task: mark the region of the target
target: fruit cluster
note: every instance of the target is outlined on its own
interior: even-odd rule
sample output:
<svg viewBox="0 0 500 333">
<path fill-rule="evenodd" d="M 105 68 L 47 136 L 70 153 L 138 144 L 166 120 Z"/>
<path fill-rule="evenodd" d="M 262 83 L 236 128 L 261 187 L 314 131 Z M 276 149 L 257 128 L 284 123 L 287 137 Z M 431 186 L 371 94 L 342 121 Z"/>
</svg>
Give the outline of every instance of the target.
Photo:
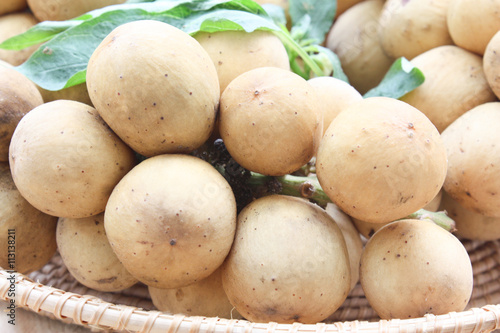
<svg viewBox="0 0 500 333">
<path fill-rule="evenodd" d="M 248 33 L 243 31 L 203 32 L 192 36 L 170 24 L 152 20 L 138 20 L 117 26 L 96 48 L 87 64 L 86 83 L 71 88 L 84 94 L 82 99 L 62 94 L 53 98 L 8 64 L 0 67 L 0 248 L 7 248 L 7 230 L 16 229 L 19 241 L 15 270 L 25 274 L 41 268 L 57 249 L 70 273 L 85 286 L 102 291 L 120 291 L 139 282 L 146 285 L 158 310 L 215 317 L 241 317 L 255 322 L 316 323 L 330 317 L 343 303 L 359 281 L 370 304 L 381 318 L 405 318 L 465 310 L 472 293 L 473 273 L 470 258 L 459 239 L 500 240 L 500 163 L 496 136 L 500 131 L 500 113 L 497 52 L 500 36 L 492 27 L 488 37 L 467 39 L 457 21 L 470 10 L 466 1 L 393 1 L 369 0 L 350 5 L 334 22 L 325 44 L 338 54 L 351 84 L 328 75 L 307 80 L 291 70 L 287 49 L 276 35 L 263 29 Z M 425 74 L 425 83 L 398 99 L 386 96 L 368 97 L 360 95 L 375 86 L 394 58 L 406 56 Z M 401 22 L 410 22 L 408 36 L 400 34 Z M 9 257 L 0 250 L 0 266 L 6 268 Z M 363 72 L 368 58 L 381 64 Z"/>
</svg>

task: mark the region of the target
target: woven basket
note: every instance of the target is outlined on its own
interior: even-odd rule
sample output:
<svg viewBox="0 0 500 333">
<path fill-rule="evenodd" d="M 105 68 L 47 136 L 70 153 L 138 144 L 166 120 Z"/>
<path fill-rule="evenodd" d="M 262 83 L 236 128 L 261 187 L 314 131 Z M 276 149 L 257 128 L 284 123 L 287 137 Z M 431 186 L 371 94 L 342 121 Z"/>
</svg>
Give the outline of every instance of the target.
<svg viewBox="0 0 500 333">
<path fill-rule="evenodd" d="M 191 317 L 180 314 L 171 314 L 155 310 L 145 285 L 139 284 L 118 293 L 102 293 L 82 286 L 70 275 L 57 253 L 41 270 L 32 273 L 28 276 L 0 269 L 0 298 L 8 302 L 8 292 L 11 287 L 11 276 L 15 275 L 15 290 L 16 306 L 26 308 L 43 315 L 90 328 L 94 331 L 106 330 L 122 332 L 213 333 L 255 333 L 288 332 L 294 333 L 333 332 L 489 332 L 500 328 L 500 241 L 491 242 L 463 241 L 472 261 L 474 274 L 474 289 L 468 308 L 462 312 L 454 312 L 443 315 L 427 315 L 421 318 L 410 319 L 380 320 L 368 303 L 359 284 L 353 290 L 341 308 L 325 321 L 317 324 L 299 324 L 257 323 L 241 320 L 201 317 Z"/>
</svg>

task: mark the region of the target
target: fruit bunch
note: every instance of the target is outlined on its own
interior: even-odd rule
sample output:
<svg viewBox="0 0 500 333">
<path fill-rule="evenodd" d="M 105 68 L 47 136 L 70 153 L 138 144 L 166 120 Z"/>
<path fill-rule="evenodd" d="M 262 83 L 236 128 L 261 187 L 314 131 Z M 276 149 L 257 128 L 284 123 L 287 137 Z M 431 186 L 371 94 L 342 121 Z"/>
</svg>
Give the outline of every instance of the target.
<svg viewBox="0 0 500 333">
<path fill-rule="evenodd" d="M 497 22 L 490 18 L 487 36 L 477 39 L 456 23 L 493 12 L 499 5 L 489 1 L 473 6 L 471 1 L 338 1 L 338 15 L 321 23 L 329 29 L 307 29 L 307 18 L 321 13 L 321 7 L 312 8 L 298 24 L 295 1 L 281 3 L 284 33 L 270 14 L 277 7 L 262 7 L 249 0 L 223 2 L 229 7 L 203 0 L 181 2 L 178 8 L 166 1 L 109 6 L 57 25 L 47 21 L 20 36 L 43 43 L 22 66 L 0 65 L 0 267 L 26 273 L 42 268 L 57 249 L 70 273 L 82 284 L 99 291 L 119 291 L 140 283 L 147 285 L 154 305 L 162 311 L 215 317 L 244 318 L 255 322 L 314 323 L 325 320 L 341 306 L 359 281 L 371 306 L 381 318 L 407 318 L 465 310 L 473 288 L 473 267 L 461 239 L 500 240 L 500 178 L 496 139 L 500 124 L 497 49 L 499 42 Z M 73 72 L 61 59 L 71 62 L 81 54 L 70 47 L 64 34 L 73 35 L 72 43 L 90 55 L 82 71 Z M 9 230 L 15 230 L 19 240 L 14 267 L 7 251 Z M 39 27 L 64 29 L 48 42 L 34 38 Z M 82 32 L 106 34 L 98 43 L 77 44 Z M 181 24 L 171 18 L 189 10 L 195 14 Z M 35 1 L 29 2 L 34 16 L 42 15 Z M 47 72 L 32 70 L 45 63 Z M 297 23 L 287 32 L 285 23 Z M 259 28 L 249 29 L 249 20 Z"/>
</svg>

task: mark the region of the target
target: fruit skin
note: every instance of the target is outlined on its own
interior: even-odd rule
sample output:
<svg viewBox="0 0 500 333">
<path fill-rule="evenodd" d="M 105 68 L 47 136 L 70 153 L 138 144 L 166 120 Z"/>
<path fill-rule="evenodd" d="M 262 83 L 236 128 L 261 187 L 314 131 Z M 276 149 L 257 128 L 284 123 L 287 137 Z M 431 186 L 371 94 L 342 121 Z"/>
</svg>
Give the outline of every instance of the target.
<svg viewBox="0 0 500 333">
<path fill-rule="evenodd" d="M 498 99 L 500 95 L 500 60 L 498 56 L 500 52 L 500 31 L 493 36 L 487 45 L 483 58 L 483 66 L 485 74 L 488 84 Z"/>
<path fill-rule="evenodd" d="M 13 68 L 9 68 L 5 66 L 0 66 L 0 162 L 6 162 L 9 158 L 9 147 L 11 139 L 16 127 L 21 119 L 23 117 L 34 108 L 44 103 L 43 100 L 34 83 Z"/>
<path fill-rule="evenodd" d="M 196 316 L 215 317 L 235 319 L 242 318 L 229 301 L 222 285 L 221 268 L 218 268 L 214 273 L 199 281 L 184 287 L 169 289 L 164 289 L 148 287 L 148 290 L 154 305 L 160 311 L 172 313 L 180 313 L 192 316 Z"/>
<path fill-rule="evenodd" d="M 337 8 L 336 17 L 337 17 L 346 11 L 350 8 L 363 1 L 365 0 L 337 0 Z"/>
<path fill-rule="evenodd" d="M 334 118 L 344 109 L 349 105 L 362 100 L 363 98 L 361 94 L 352 86 L 348 83 L 339 79 L 332 77 L 316 77 L 308 80 L 308 83 L 314 87 L 316 91 L 316 94 L 320 100 L 320 105 L 323 111 L 323 135 Z"/>
<path fill-rule="evenodd" d="M 351 290 L 359 283 L 359 265 L 362 251 L 364 245 L 359 233 L 350 217 L 339 209 L 334 203 L 328 203 L 325 210 L 335 221 L 341 230 L 345 240 L 348 252 L 350 265 L 351 277 L 351 284 L 350 286 Z"/>
<path fill-rule="evenodd" d="M 219 131 L 227 149 L 236 162 L 246 169 L 266 175 L 275 176 L 285 175 L 297 170 L 309 161 L 315 154 L 321 137 L 323 117 L 315 90 L 306 80 L 294 73 L 283 69 L 272 67 L 261 67 L 241 74 L 230 83 L 221 96 L 220 119 Z"/>
<path fill-rule="evenodd" d="M 168 24 L 157 21 L 143 20 L 124 24 L 114 29 L 100 44 L 90 58 L 87 73 L 87 85 L 90 99 L 102 117 L 119 137 L 135 151 L 142 155 L 149 157 L 166 153 L 187 153 L 199 147 L 208 139 L 214 128 L 215 120 L 219 104 L 220 93 L 217 73 L 210 57 L 197 41 L 186 33 Z"/>
<path fill-rule="evenodd" d="M 100 291 L 107 292 L 119 291 L 130 287 L 137 283 L 137 279 L 132 276 L 119 261 L 112 249 L 107 238 L 104 227 L 104 213 L 95 216 L 81 219 L 59 218 L 57 225 L 56 236 L 58 250 L 65 265 L 72 276 L 79 282 L 89 288 Z"/>
<path fill-rule="evenodd" d="M 87 87 L 85 82 L 68 88 L 66 88 L 56 91 L 52 91 L 46 90 L 38 86 L 37 86 L 43 98 L 44 102 L 49 102 L 61 99 L 67 100 L 71 100 L 83 103 L 88 105 L 93 106 L 89 96 Z"/>
<path fill-rule="evenodd" d="M 478 213 L 465 208 L 443 191 L 443 196 L 440 209 L 446 211 L 449 216 L 455 221 L 457 230 L 453 233 L 460 239 L 464 239 L 484 241 L 492 241 L 500 239 L 500 218 L 487 216 Z"/>
<path fill-rule="evenodd" d="M 286 70 L 290 70 L 290 65 L 287 52 L 280 39 L 275 35 L 268 31 L 259 31 L 257 30 L 250 33 L 243 31 L 227 31 L 211 33 L 204 32 L 200 32 L 193 36 L 207 52 L 210 55 L 218 74 L 220 89 L 221 94 L 230 82 L 239 75 L 252 69 L 262 67 L 278 67 Z"/>
<path fill-rule="evenodd" d="M 424 83 L 399 99 L 415 107 L 426 115 L 436 127 L 440 133 L 462 114 L 478 105 L 496 100 L 496 97 L 489 86 L 483 70 L 482 60 L 480 56 L 454 45 L 444 45 L 427 51 L 412 59 L 411 63 L 422 71 L 425 77 Z"/>
<path fill-rule="evenodd" d="M 86 13 L 92 10 L 111 5 L 123 3 L 126 1 L 124 0 L 27 0 L 29 7 L 39 21 L 61 21 L 71 19 Z"/>
<path fill-rule="evenodd" d="M 74 101 L 58 100 L 40 105 L 29 112 L 21 119 L 13 134 L 9 151 L 9 161 L 14 181 L 22 196 L 35 207 L 47 214 L 59 217 L 82 218 L 96 215 L 104 211 L 107 201 L 114 187 L 119 181 L 136 163 L 135 153 L 114 134 L 93 107 Z"/>
<path fill-rule="evenodd" d="M 57 217 L 51 216 L 43 213 L 35 208 L 27 201 L 23 198 L 21 194 L 16 188 L 12 178 L 8 162 L 0 162 L 0 247 L 5 250 L 0 251 L 0 267 L 7 270 L 14 270 L 22 274 L 28 274 L 42 268 L 50 259 L 55 253 L 57 248 L 56 239 L 56 235 Z M 11 257 L 14 252 L 15 260 Z"/>
<path fill-rule="evenodd" d="M 0 15 L 2 15 L 15 12 L 20 11 L 26 8 L 27 6 L 27 1 L 25 0 L 2 0 L 2 2 L 0 2 Z"/>
<path fill-rule="evenodd" d="M 232 249 L 222 268 L 222 276 L 223 286 L 230 301 L 246 319 L 255 322 L 264 322 L 275 321 L 281 323 L 316 323 L 326 318 L 339 308 L 346 298 L 350 289 L 350 267 L 346 245 L 341 230 L 327 213 L 320 207 L 300 198 L 281 195 L 272 195 L 257 199 L 245 207 L 238 216 L 238 225 Z"/>
<path fill-rule="evenodd" d="M 362 254 L 360 268 L 360 281 L 368 301 L 372 307 L 382 319 L 423 317 L 427 313 L 438 315 L 455 311 L 459 312 L 464 310 L 471 296 L 473 285 L 473 274 L 471 262 L 467 252 L 462 243 L 453 235 L 429 220 L 400 220 L 386 225 L 377 231 L 368 241 Z"/>
<path fill-rule="evenodd" d="M 163 154 L 144 160 L 127 174 L 114 189 L 107 203 L 105 214 L 105 229 L 111 245 L 118 258 L 132 275 L 145 284 L 157 288 L 180 288 L 196 282 L 212 274 L 223 262 L 231 247 L 236 227 L 236 202 L 230 186 L 221 174 L 208 163 L 194 156 L 179 154 Z"/>
<path fill-rule="evenodd" d="M 411 59 L 428 50 L 443 45 L 452 45 L 453 42 L 448 30 L 447 21 L 447 12 L 451 0 L 426 0 L 414 1 L 386 0 L 379 21 L 380 26 L 379 35 L 380 42 L 385 53 L 394 58 L 404 57 Z"/>
<path fill-rule="evenodd" d="M 500 130 L 500 102 L 491 102 L 482 104 L 468 111 L 452 123 L 442 134 L 442 139 L 446 148 L 448 163 L 446 178 L 443 186 L 445 191 L 455 200 L 465 208 L 480 214 L 493 217 L 500 217 L 500 199 L 498 195 L 500 191 L 500 149 L 498 145 L 498 141 Z"/>
<path fill-rule="evenodd" d="M 367 239 L 371 237 L 375 232 L 386 224 L 392 222 L 392 221 L 385 223 L 373 223 L 362 221 L 358 219 L 353 218 L 352 221 L 358 232 L 362 235 Z M 443 195 L 444 191 L 441 189 L 435 197 L 428 204 L 423 207 L 423 209 L 429 211 L 434 212 L 438 211 Z"/>
<path fill-rule="evenodd" d="M 449 31 L 454 43 L 460 47 L 475 53 L 479 55 L 483 55 L 488 43 L 494 35 L 500 28 L 500 0 L 451 0 L 447 14 L 447 23 Z"/>
<path fill-rule="evenodd" d="M 372 97 L 351 105 L 339 114 L 330 125 L 320 144 L 316 162 L 317 176 L 322 188 L 332 201 L 346 213 L 354 218 L 367 222 L 386 223 L 405 217 L 423 207 L 435 197 L 441 188 L 445 178 L 447 169 L 446 152 L 440 136 L 435 127 L 423 113 L 408 104 L 395 99 L 384 97 Z"/>
<path fill-rule="evenodd" d="M 38 23 L 35 17 L 29 12 L 18 12 L 5 15 L 0 17 L 0 43 L 10 38 L 23 33 Z M 14 66 L 20 65 L 26 61 L 39 46 L 40 45 L 35 45 L 19 50 L 8 50 L 0 49 L 0 58 Z"/>
<path fill-rule="evenodd" d="M 384 4 L 384 0 L 367 0 L 356 4 L 338 17 L 332 26 L 328 34 L 326 42 L 326 46 L 339 56 L 343 70 L 349 79 L 350 84 L 362 94 L 363 94 L 378 85 L 395 59 L 387 55 L 383 50 L 380 44 L 378 33 L 379 27 L 379 18 Z"/>
</svg>

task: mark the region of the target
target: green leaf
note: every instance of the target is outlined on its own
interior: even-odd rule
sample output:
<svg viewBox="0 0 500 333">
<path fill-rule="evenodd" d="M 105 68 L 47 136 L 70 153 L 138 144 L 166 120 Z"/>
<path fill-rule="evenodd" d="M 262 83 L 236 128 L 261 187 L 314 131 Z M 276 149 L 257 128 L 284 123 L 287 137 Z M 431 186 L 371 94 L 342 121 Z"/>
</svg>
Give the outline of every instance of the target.
<svg viewBox="0 0 500 333">
<path fill-rule="evenodd" d="M 364 98 L 378 96 L 383 96 L 398 99 L 419 86 L 424 82 L 425 78 L 424 74 L 409 61 L 405 58 L 401 57 L 394 62 L 378 86 L 370 90 L 363 96 Z"/>
<path fill-rule="evenodd" d="M 130 0 L 123 4 L 113 5 L 91 11 L 76 18 L 65 21 L 47 21 L 41 22 L 34 26 L 24 33 L 10 38 L 0 44 L 0 49 L 19 50 L 48 41 L 55 36 L 86 21 L 93 19 L 99 19 L 108 12 L 114 12 L 118 10 L 127 11 L 132 11 L 144 8 L 146 12 L 163 14 L 181 19 L 189 16 L 194 12 L 207 11 L 213 8 L 223 8 L 237 10 L 242 10 L 259 15 L 265 14 L 265 12 L 259 5 L 252 1 L 247 0 L 239 1 L 217 0 L 180 0 L 158 1 Z"/>
<path fill-rule="evenodd" d="M 276 31 L 282 31 L 258 4 L 250 0 L 233 1 L 229 0 L 203 0 L 187 1 L 159 1 L 151 3 L 116 5 L 89 12 L 74 20 L 62 22 L 61 26 L 66 29 L 56 34 L 32 55 L 27 61 L 16 69 L 46 90 L 59 90 L 76 84 L 85 82 L 85 71 L 90 57 L 99 44 L 113 29 L 122 24 L 133 21 L 150 19 L 165 22 L 191 34 L 201 31 L 212 32 L 230 30 L 243 30 L 250 32 L 258 29 Z"/>
<path fill-rule="evenodd" d="M 336 12 L 337 1 L 315 0 L 290 0 L 289 3 L 290 9 L 289 9 L 292 20 L 291 36 L 306 52 L 311 59 L 313 63 L 297 53 L 289 52 L 291 56 L 290 62 L 292 70 L 306 79 L 316 76 L 327 76 L 332 75 L 337 78 L 347 81 L 347 77 L 343 72 L 337 55 L 330 50 L 320 45 L 325 39 L 326 35 L 330 29 Z M 297 56 L 303 60 L 303 64 L 297 61 Z"/>
<path fill-rule="evenodd" d="M 231 30 L 237 30 L 249 32 L 257 30 L 266 30 L 273 31 L 279 29 L 271 19 L 262 17 L 248 12 L 233 10 L 219 9 L 192 18 L 180 28 L 184 31 L 190 34 L 194 34 L 201 31 L 206 32 L 217 32 Z"/>
<path fill-rule="evenodd" d="M 268 14 L 278 26 L 286 26 L 287 22 L 286 16 L 285 12 L 283 8 L 279 6 L 271 4 L 262 4 L 262 7 Z"/>
<path fill-rule="evenodd" d="M 302 58 L 306 70 L 302 77 L 307 79 L 310 75 L 321 76 L 333 69 L 336 76 L 342 74 L 336 56 L 331 52 L 327 54 L 321 50 L 319 45 L 314 44 L 317 39 L 307 38 L 298 41 L 294 40 L 279 18 L 278 24 L 260 5 L 251 0 L 159 0 L 152 2 L 132 0 L 124 4 L 113 5 L 89 12 L 71 20 L 60 22 L 42 22 L 28 31 L 1 44 L 0 48 L 7 46 L 14 49 L 21 49 L 26 46 L 45 42 L 28 60 L 16 69 L 22 73 L 41 87 L 47 90 L 59 90 L 84 82 L 87 65 L 91 55 L 104 38 L 119 25 L 138 20 L 158 20 L 176 27 L 192 35 L 200 31 L 211 32 L 238 30 L 249 32 L 256 30 L 264 30 L 271 31 L 278 36 L 289 53 L 292 68 L 298 69 L 296 58 Z M 309 27 L 313 26 L 308 13 L 302 19 L 304 31 L 301 37 L 308 37 Z"/>
<path fill-rule="evenodd" d="M 349 82 L 348 78 L 343 71 L 340 60 L 334 52 L 327 48 L 317 45 L 310 45 L 304 48 L 312 62 L 317 68 L 313 71 L 309 61 L 301 63 L 294 59 L 291 62 L 292 70 L 306 79 L 309 79 L 315 76 L 332 76 L 346 82 Z M 288 52 L 294 55 L 297 55 L 292 52 Z"/>
<path fill-rule="evenodd" d="M 311 17 L 307 14 L 300 18 L 300 20 L 294 22 L 290 32 L 293 39 L 297 41 L 302 44 L 305 44 L 303 40 L 307 38 L 307 32 L 310 30 L 311 26 Z M 309 39 L 308 41 L 307 39 L 307 44 L 318 44 L 316 39 Z"/>
<path fill-rule="evenodd" d="M 336 13 L 337 5 L 337 0 L 289 0 L 289 11 L 292 22 L 292 27 L 296 25 L 302 20 L 305 15 L 309 16 L 310 24 L 304 35 L 304 39 L 314 39 L 317 44 L 323 43 L 327 34 L 331 27 Z"/>
<path fill-rule="evenodd" d="M 99 16 L 100 20 L 92 19 L 84 22 L 57 35 L 32 54 L 30 58 L 16 69 L 41 87 L 47 90 L 59 90 L 85 81 L 81 73 L 86 70 L 87 65 L 91 55 L 100 43 L 110 31 L 119 25 L 128 22 L 132 19 L 144 19 L 144 12 L 137 11 L 121 11 L 109 12 Z"/>
<path fill-rule="evenodd" d="M 287 27 L 282 26 L 281 33 L 275 32 L 279 38 L 280 38 L 286 49 L 288 54 L 291 68 L 294 72 L 298 74 L 306 80 L 310 78 L 311 72 L 316 76 L 321 76 L 325 75 L 323 71 L 318 64 L 313 58 L 312 53 L 316 52 L 315 46 L 307 45 L 308 50 L 300 45 L 295 41 L 286 28 Z M 298 59 L 302 59 L 302 65 L 298 64 Z"/>
<path fill-rule="evenodd" d="M 56 35 L 68 29 L 81 23 L 81 22 L 74 20 L 70 20 L 66 21 L 45 21 L 38 24 L 29 29 L 25 33 L 14 36 L 0 43 L 0 48 L 10 50 L 21 50 L 30 46 L 39 44 L 51 39 Z"/>
</svg>

